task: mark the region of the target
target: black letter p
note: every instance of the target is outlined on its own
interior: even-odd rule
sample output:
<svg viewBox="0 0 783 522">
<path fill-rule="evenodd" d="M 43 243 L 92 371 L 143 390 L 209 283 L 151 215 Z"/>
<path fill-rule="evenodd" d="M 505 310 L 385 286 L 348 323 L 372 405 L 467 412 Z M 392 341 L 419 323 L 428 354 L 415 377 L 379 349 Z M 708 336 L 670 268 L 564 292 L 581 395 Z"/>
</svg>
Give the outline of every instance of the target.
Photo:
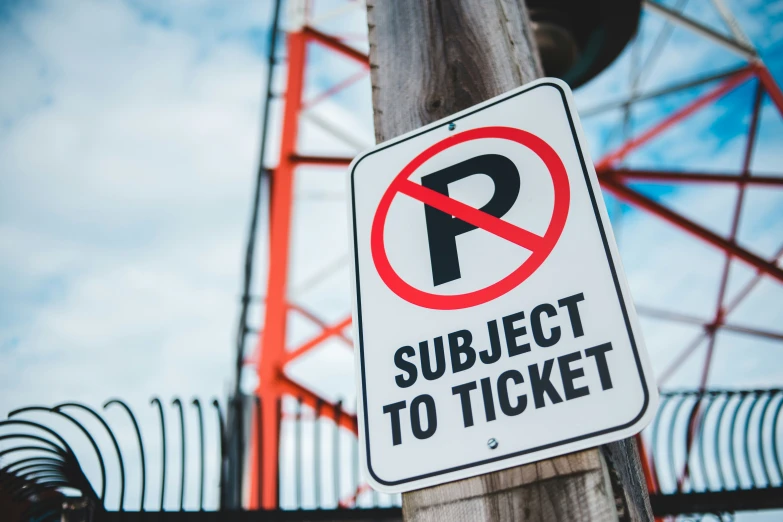
<svg viewBox="0 0 783 522">
<path fill-rule="evenodd" d="M 479 209 L 499 219 L 508 212 L 514 204 L 520 192 L 520 177 L 517 168 L 509 158 L 495 154 L 487 154 L 472 158 L 422 177 L 422 186 L 449 197 L 449 184 L 476 174 L 485 174 L 493 180 L 495 190 L 489 202 Z M 425 204 L 425 214 L 433 279 L 433 284 L 437 286 L 461 278 L 456 242 L 456 237 L 477 227 L 447 213 Z"/>
</svg>

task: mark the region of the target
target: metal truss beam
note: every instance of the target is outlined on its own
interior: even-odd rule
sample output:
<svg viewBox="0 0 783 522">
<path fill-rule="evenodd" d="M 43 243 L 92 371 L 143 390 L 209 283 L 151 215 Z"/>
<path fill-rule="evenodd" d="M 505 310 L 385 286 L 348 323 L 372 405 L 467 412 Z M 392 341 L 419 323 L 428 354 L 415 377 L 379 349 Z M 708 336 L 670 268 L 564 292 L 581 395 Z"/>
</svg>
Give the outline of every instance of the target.
<svg viewBox="0 0 783 522">
<path fill-rule="evenodd" d="M 256 394 L 260 402 L 251 452 L 250 475 L 250 508 L 275 509 L 278 504 L 279 471 L 280 403 L 284 395 L 298 397 L 308 406 L 323 408 L 323 413 L 334 419 L 339 417 L 340 424 L 356 433 L 356 416 L 337 412 L 338 406 L 323 400 L 315 393 L 296 383 L 285 375 L 284 369 L 287 364 L 334 335 L 346 340 L 342 330 L 350 324 L 350 318 L 330 327 L 323 326 L 320 334 L 291 352 L 286 350 L 286 338 L 288 313 L 291 308 L 288 299 L 288 269 L 293 206 L 295 170 L 298 166 L 346 167 L 353 158 L 303 155 L 297 152 L 300 117 L 304 110 L 303 93 L 305 77 L 307 46 L 309 42 L 317 43 L 368 68 L 368 57 L 363 53 L 345 44 L 337 38 L 305 25 L 301 29 L 287 34 L 287 85 L 284 102 L 279 164 L 272 174 L 270 205 L 270 250 L 264 328 L 258 347 L 257 368 L 259 382 Z M 310 106 L 321 101 L 323 96 L 310 101 Z M 337 85 L 338 90 L 346 85 Z M 336 92 L 334 87 L 329 94 Z"/>
<path fill-rule="evenodd" d="M 706 319 L 686 314 L 637 305 L 636 308 L 640 315 L 681 323 L 697 325 L 707 329 L 711 327 L 744 334 L 775 340 L 783 341 L 783 332 L 778 332 L 730 323 L 713 323 Z"/>
<path fill-rule="evenodd" d="M 324 399 L 316 393 L 292 380 L 288 377 L 284 375 L 279 375 L 279 390 L 284 394 L 300 399 L 302 403 L 312 408 L 317 410 L 324 416 L 332 420 L 338 419 L 339 425 L 344 428 L 356 434 L 358 433 L 358 423 L 356 415 L 344 411 L 336 404 Z"/>
<path fill-rule="evenodd" d="M 284 361 L 288 302 L 287 295 L 288 285 L 289 247 L 291 227 L 295 162 L 291 159 L 296 153 L 298 131 L 304 81 L 304 65 L 306 61 L 307 39 L 302 32 L 287 34 L 288 70 L 279 164 L 272 177 L 270 215 L 270 252 L 264 325 L 264 334 L 260 340 L 257 371 L 260 380 L 256 393 L 263 405 L 262 418 L 256 420 L 263 430 L 263 436 L 254 439 L 256 457 L 251 463 L 250 486 L 250 508 L 276 509 L 278 502 L 278 457 L 280 420 L 273 405 L 279 401 L 278 378 Z"/>
<path fill-rule="evenodd" d="M 749 65 L 733 68 L 714 74 L 675 84 L 670 86 L 644 93 L 640 93 L 623 100 L 609 102 L 594 107 L 579 111 L 582 119 L 610 111 L 627 107 L 636 103 L 651 100 L 668 95 L 684 91 L 696 87 L 720 80 L 726 79 L 749 69 Z"/>
<path fill-rule="evenodd" d="M 366 54 L 352 47 L 345 44 L 337 38 L 326 34 L 312 27 L 306 26 L 302 29 L 302 34 L 310 40 L 317 42 L 335 52 L 353 60 L 369 68 L 369 59 Z"/>
<path fill-rule="evenodd" d="M 728 253 L 765 274 L 783 283 L 783 271 L 777 266 L 740 246 L 736 242 L 728 240 L 677 213 L 610 177 L 599 175 L 602 186 L 618 198 L 645 210 L 663 219 L 707 243 L 712 245 Z"/>
<path fill-rule="evenodd" d="M 710 40 L 720 45 L 738 55 L 750 61 L 757 58 L 757 52 L 753 47 L 717 32 L 710 28 L 696 21 L 691 19 L 676 11 L 651 0 L 644 0 L 644 4 L 647 9 L 665 18 L 671 22 L 685 28 Z"/>
<path fill-rule="evenodd" d="M 660 134 L 731 91 L 738 87 L 750 78 L 754 70 L 750 68 L 744 68 L 725 80 L 715 89 L 705 95 L 700 97 L 669 116 L 637 137 L 631 139 L 619 148 L 603 157 L 596 165 L 596 170 L 601 170 L 621 160 L 631 152 Z"/>
<path fill-rule="evenodd" d="M 290 156 L 290 161 L 298 165 L 319 166 L 345 167 L 349 165 L 353 159 L 353 158 L 327 156 L 303 156 L 295 154 Z"/>
<path fill-rule="evenodd" d="M 343 330 L 351 324 L 352 320 L 351 316 L 348 317 L 331 326 L 322 329 L 321 333 L 306 342 L 294 350 L 287 353 L 283 360 L 283 364 L 286 365 L 300 356 L 309 351 L 331 337 L 341 334 Z"/>
<path fill-rule="evenodd" d="M 663 385 L 680 367 L 688 358 L 701 344 L 707 337 L 709 333 L 709 327 L 705 326 L 704 331 L 694 338 L 667 367 L 664 371 L 660 373 L 657 380 L 659 387 Z M 730 313 L 736 309 L 758 284 L 762 279 L 762 271 L 757 271 L 756 275 L 743 287 L 729 303 L 724 306 L 723 313 L 723 317 L 727 317 Z M 775 259 L 776 264 L 780 263 L 783 253 L 783 246 L 776 252 Z"/>
<path fill-rule="evenodd" d="M 326 330 L 330 326 L 314 314 L 303 307 L 293 303 L 288 304 L 292 310 L 294 310 L 318 326 L 323 330 Z M 341 332 L 337 332 L 334 336 L 353 349 L 353 341 L 349 339 L 346 335 Z"/>
<path fill-rule="evenodd" d="M 603 170 L 602 175 L 625 181 L 637 181 L 667 183 L 685 183 L 745 185 L 754 186 L 783 187 L 783 176 L 744 176 L 731 173 L 717 173 L 683 172 L 618 168 Z"/>
</svg>

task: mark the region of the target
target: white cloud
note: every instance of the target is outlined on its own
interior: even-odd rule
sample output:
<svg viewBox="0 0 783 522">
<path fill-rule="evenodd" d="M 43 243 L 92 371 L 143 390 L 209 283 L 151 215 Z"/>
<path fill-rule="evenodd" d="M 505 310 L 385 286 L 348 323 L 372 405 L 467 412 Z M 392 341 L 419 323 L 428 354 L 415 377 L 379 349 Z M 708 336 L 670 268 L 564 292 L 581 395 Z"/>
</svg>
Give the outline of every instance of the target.
<svg viewBox="0 0 783 522">
<path fill-rule="evenodd" d="M 234 38 L 205 44 L 198 33 L 153 22 L 123 2 L 95 2 L 73 10 L 69 4 L 54 2 L 16 12 L 14 30 L 5 30 L 2 65 L 4 78 L 14 76 L 20 63 L 35 63 L 47 74 L 26 73 L 23 90 L 13 82 L 2 82 L 3 116 L 11 121 L 2 132 L 0 155 L 4 181 L 0 235 L 3 294 L 12 298 L 1 306 L 12 311 L 12 320 L 2 321 L 0 339 L 14 344 L 2 354 L 1 408 L 5 410 L 32 401 L 50 403 L 64 396 L 99 401 L 108 393 L 144 398 L 155 392 L 222 394 L 230 377 L 238 296 L 238 278 L 253 177 L 256 167 L 263 58 L 249 39 Z M 261 21 L 258 17 L 243 20 L 245 32 Z"/>
</svg>

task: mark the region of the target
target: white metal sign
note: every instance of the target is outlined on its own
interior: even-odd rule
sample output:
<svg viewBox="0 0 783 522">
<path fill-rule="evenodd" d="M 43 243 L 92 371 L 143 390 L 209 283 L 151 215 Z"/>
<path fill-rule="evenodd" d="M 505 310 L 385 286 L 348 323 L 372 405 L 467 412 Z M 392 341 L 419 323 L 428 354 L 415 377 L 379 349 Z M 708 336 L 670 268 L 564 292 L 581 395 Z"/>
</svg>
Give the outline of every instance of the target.
<svg viewBox="0 0 783 522">
<path fill-rule="evenodd" d="M 385 492 L 401 492 L 477 475 L 618 440 L 639 432 L 653 417 L 658 399 L 637 319 L 595 173 L 567 84 L 555 79 L 542 79 L 381 145 L 357 157 L 349 170 L 351 229 L 353 249 L 354 330 L 359 394 L 359 429 L 363 466 L 371 486 Z"/>
</svg>

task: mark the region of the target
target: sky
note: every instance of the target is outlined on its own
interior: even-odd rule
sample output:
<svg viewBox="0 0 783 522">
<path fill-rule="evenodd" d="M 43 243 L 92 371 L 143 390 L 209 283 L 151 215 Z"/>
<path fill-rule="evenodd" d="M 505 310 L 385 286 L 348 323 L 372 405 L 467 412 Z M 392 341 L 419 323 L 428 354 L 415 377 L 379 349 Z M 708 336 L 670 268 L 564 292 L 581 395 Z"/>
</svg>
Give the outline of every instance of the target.
<svg viewBox="0 0 783 522">
<path fill-rule="evenodd" d="M 151 395 L 224 399 L 231 386 L 243 259 L 252 189 L 259 160 L 259 134 L 271 1 L 89 0 L 78 2 L 0 0 L 0 223 L 0 414 L 28 404 L 51 404 L 68 399 L 98 405 L 111 396 L 123 397 L 140 410 L 141 423 L 155 421 L 145 403 Z M 652 216 L 606 197 L 636 305 L 664 308 L 708 319 L 713 315 L 723 255 Z M 329 324 L 350 314 L 343 171 L 301 168 L 296 177 L 290 299 L 304 304 Z M 753 87 L 746 84 L 626 158 L 628 167 L 728 172 L 740 167 Z M 350 88 L 310 109 L 302 124 L 301 152 L 349 155 L 373 144 L 369 79 L 365 76 Z M 779 342 L 723 332 L 717 336 L 710 386 L 739 388 L 780 386 L 783 376 Z M 735 55 L 682 29 L 675 29 L 667 46 L 639 83 L 643 92 L 741 63 Z M 734 188 L 646 184 L 635 188 L 720 234 L 727 234 L 736 192 Z M 290 375 L 330 398 L 354 401 L 352 353 L 339 339 L 332 339 L 290 367 Z M 778 189 L 749 190 L 737 242 L 768 259 L 783 243 L 783 193 Z M 775 77 L 783 80 L 783 1 L 735 0 L 728 2 Z M 644 15 L 637 50 L 630 49 L 603 75 L 575 93 L 580 111 L 626 96 L 635 52 L 646 57 L 663 22 L 656 15 Z M 783 325 L 783 286 L 766 278 L 729 318 L 736 323 L 773 331 Z M 701 329 L 643 317 L 642 324 L 655 371 L 661 372 Z M 780 175 L 782 120 L 767 97 L 764 104 L 752 173 Z M 325 31 L 346 35 L 357 48 L 365 48 L 366 21 L 362 9 L 343 9 L 343 1 L 315 0 L 314 16 L 328 15 L 318 26 Z M 306 100 L 360 70 L 359 66 L 313 47 L 309 60 Z M 615 148 L 622 137 L 619 111 L 583 119 L 594 159 Z M 710 86 L 640 104 L 631 117 L 631 134 L 642 131 Z M 693 387 L 706 349 L 704 343 L 672 376 L 666 387 Z M 690 0 L 685 12 L 725 33 L 719 17 L 706 0 Z M 288 342 L 293 348 L 319 331 L 300 316 L 291 316 Z M 259 298 L 264 292 L 266 237 L 262 221 L 253 291 Z M 734 261 L 728 291 L 730 299 L 754 273 Z M 275 165 L 279 133 L 271 132 L 266 163 Z M 314 122 L 325 119 L 347 136 L 337 140 Z M 250 322 L 260 325 L 264 305 L 256 298 Z M 275 93 L 284 90 L 284 66 L 275 71 Z M 280 124 L 279 100 L 270 113 L 273 130 Z M 255 386 L 252 370 L 242 377 L 247 390 Z M 324 267 L 334 267 L 326 278 L 313 282 Z"/>
</svg>

